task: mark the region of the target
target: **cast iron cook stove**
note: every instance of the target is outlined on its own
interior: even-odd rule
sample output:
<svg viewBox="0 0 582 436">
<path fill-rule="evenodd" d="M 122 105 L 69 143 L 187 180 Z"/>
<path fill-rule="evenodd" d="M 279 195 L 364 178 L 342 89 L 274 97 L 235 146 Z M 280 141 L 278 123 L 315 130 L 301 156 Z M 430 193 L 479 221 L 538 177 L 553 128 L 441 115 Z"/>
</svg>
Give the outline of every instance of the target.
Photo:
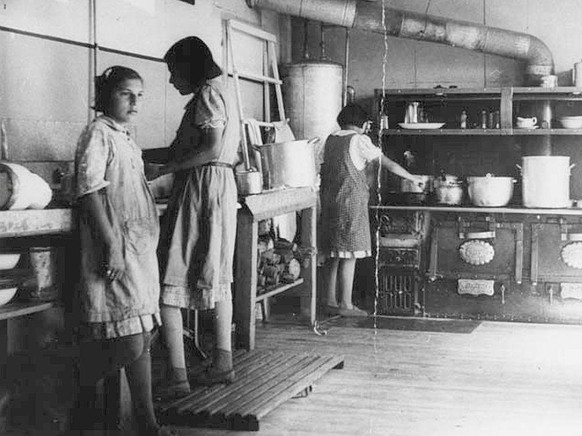
<svg viewBox="0 0 582 436">
<path fill-rule="evenodd" d="M 379 230 L 378 271 L 378 298 L 377 315 L 401 315 L 412 316 L 422 314 L 424 309 L 424 299 L 420 288 L 422 280 L 420 272 L 424 264 L 425 241 L 428 229 L 429 213 L 420 211 L 387 211 L 379 207 L 373 209 L 371 215 L 375 221 L 375 228 Z"/>
</svg>

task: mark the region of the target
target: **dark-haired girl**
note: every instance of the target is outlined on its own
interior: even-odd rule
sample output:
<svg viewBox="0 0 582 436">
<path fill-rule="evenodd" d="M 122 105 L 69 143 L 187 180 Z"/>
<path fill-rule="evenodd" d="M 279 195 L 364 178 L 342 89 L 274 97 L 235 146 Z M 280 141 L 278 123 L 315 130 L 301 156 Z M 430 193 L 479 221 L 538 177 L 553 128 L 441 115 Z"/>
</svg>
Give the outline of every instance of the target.
<svg viewBox="0 0 582 436">
<path fill-rule="evenodd" d="M 161 309 L 163 322 L 162 333 L 169 351 L 169 393 L 176 396 L 185 395 L 189 390 L 184 351 L 181 309 L 214 310 L 215 348 L 211 365 L 193 381 L 198 384 L 228 383 L 234 379 L 231 344 L 232 304 L 231 289 L 236 223 L 237 192 L 233 170 L 239 143 L 239 126 L 237 114 L 229 103 L 221 78 L 222 71 L 214 61 L 211 52 L 204 42 L 196 37 L 189 37 L 176 42 L 164 56 L 170 73 L 170 83 L 183 95 L 193 94 L 171 147 L 173 158 L 165 167 L 150 175 L 150 179 L 168 173 L 176 173 L 166 215 L 168 222 L 163 231 L 161 257 L 163 267 Z"/>
<path fill-rule="evenodd" d="M 158 425 L 154 414 L 151 387 L 150 331 L 160 322 L 159 307 L 159 280 L 156 250 L 159 233 L 158 217 L 153 197 L 146 182 L 141 154 L 127 127 L 138 113 L 143 92 L 143 80 L 135 70 L 115 65 L 96 78 L 95 110 L 100 114 L 83 131 L 78 141 L 75 158 L 76 192 L 78 198 L 81 266 L 78 298 L 81 324 L 79 330 L 80 351 L 79 374 L 80 390 L 72 425 L 76 429 L 84 428 L 96 420 L 93 401 L 96 382 L 120 368 L 125 369 L 140 435 L 163 435 L 172 433 Z"/>
<path fill-rule="evenodd" d="M 374 145 L 366 134 L 371 124 L 370 118 L 364 109 L 357 105 L 349 104 L 338 113 L 337 122 L 342 129 L 331 134 L 325 142 L 323 163 L 321 169 L 321 223 L 319 235 L 320 251 L 326 256 L 325 271 L 325 288 L 326 292 L 324 311 L 330 315 L 339 315 L 349 317 L 366 317 L 368 313 L 354 305 L 352 301 L 352 294 L 355 269 L 357 259 L 371 256 L 371 239 L 368 216 L 369 190 L 365 173 L 366 165 L 377 160 L 383 168 L 401 177 L 412 181 L 416 184 L 422 184 L 422 178 L 411 174 L 397 163 L 385 156 L 380 149 Z"/>
</svg>

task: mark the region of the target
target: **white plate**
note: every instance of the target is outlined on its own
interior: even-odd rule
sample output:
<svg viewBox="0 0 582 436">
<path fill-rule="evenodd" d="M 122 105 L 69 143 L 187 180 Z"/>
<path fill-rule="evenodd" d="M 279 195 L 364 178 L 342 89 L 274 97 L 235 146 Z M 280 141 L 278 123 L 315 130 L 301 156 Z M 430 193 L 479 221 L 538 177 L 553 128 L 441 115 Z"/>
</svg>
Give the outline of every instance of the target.
<svg viewBox="0 0 582 436">
<path fill-rule="evenodd" d="M 446 123 L 399 123 L 399 126 L 404 129 L 438 129 L 442 127 Z"/>
<path fill-rule="evenodd" d="M 540 127 L 536 125 L 536 126 L 520 127 L 518 127 L 516 126 L 517 129 L 529 130 L 533 130 L 538 128 Z"/>
</svg>

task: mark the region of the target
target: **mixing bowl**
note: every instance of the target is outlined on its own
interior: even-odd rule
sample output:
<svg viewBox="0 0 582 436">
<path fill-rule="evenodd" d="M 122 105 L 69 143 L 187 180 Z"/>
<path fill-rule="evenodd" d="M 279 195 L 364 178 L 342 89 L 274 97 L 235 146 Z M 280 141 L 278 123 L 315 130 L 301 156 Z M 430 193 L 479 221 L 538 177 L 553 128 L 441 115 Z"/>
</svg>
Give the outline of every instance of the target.
<svg viewBox="0 0 582 436">
<path fill-rule="evenodd" d="M 1 287 L 0 285 L 0 306 L 2 306 L 6 304 L 12 300 L 15 295 L 17 291 L 18 287 L 13 285 L 10 287 Z"/>
<path fill-rule="evenodd" d="M 578 129 L 582 128 L 582 116 L 563 116 L 565 117 L 560 117 L 559 120 L 563 127 L 567 129 Z"/>
</svg>

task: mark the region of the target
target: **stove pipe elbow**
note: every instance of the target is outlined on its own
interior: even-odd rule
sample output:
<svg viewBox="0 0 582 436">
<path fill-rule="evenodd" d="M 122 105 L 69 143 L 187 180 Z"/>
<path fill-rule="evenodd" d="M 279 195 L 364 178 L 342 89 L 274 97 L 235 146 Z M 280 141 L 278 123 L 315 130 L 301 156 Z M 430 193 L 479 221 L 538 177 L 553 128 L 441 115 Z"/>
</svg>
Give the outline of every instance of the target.
<svg viewBox="0 0 582 436">
<path fill-rule="evenodd" d="M 527 85 L 538 85 L 541 76 L 553 74 L 554 68 L 553 57 L 548 47 L 540 40 L 532 35 L 478 24 L 389 8 L 384 9 L 384 25 L 382 21 L 382 5 L 378 2 L 359 2 L 355 0 L 247 0 L 248 7 L 269 9 L 281 13 L 335 25 L 383 34 L 385 25 L 387 35 L 397 37 L 427 41 L 515 59 L 526 62 Z"/>
</svg>

